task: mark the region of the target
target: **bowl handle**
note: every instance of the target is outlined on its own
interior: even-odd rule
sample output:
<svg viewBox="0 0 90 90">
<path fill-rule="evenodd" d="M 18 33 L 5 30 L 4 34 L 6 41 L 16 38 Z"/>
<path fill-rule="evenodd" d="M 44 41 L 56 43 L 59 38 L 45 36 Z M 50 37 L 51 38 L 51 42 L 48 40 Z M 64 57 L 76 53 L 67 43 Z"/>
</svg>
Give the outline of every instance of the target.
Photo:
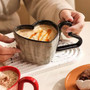
<svg viewBox="0 0 90 90">
<path fill-rule="evenodd" d="M 77 39 L 78 39 L 78 42 L 77 42 L 73 44 L 66 45 L 57 47 L 57 51 L 67 50 L 68 49 L 75 48 L 79 47 L 82 43 L 82 38 L 79 36 L 71 32 L 69 32 L 68 35 Z M 58 26 L 60 30 L 61 30 L 61 28 L 65 25 L 72 26 L 72 23 L 68 21 L 65 21 L 61 23 L 60 22 Z M 61 31 L 60 31 L 60 32 L 61 32 Z"/>
</svg>

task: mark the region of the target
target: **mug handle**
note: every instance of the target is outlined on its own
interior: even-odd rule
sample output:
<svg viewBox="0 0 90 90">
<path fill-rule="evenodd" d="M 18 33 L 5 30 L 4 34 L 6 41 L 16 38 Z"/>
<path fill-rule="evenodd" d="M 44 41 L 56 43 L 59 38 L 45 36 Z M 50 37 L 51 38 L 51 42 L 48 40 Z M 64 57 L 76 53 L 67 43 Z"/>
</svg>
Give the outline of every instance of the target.
<svg viewBox="0 0 90 90">
<path fill-rule="evenodd" d="M 73 32 L 69 32 L 68 35 L 77 39 L 78 39 L 78 42 L 73 44 L 66 45 L 57 47 L 57 51 L 60 51 L 73 48 L 79 47 L 82 43 L 82 38 L 81 37 L 77 35 L 72 33 Z M 61 28 L 65 25 L 72 26 L 72 23 L 69 21 L 65 21 L 61 23 L 60 22 L 58 26 L 60 30 L 61 30 Z M 61 31 L 60 31 L 60 32 L 61 32 Z"/>
<path fill-rule="evenodd" d="M 18 90 L 23 90 L 23 86 L 25 82 L 27 82 L 33 85 L 34 89 L 35 90 L 39 90 L 39 86 L 37 80 L 31 77 L 24 77 L 20 79 L 18 83 Z"/>
</svg>

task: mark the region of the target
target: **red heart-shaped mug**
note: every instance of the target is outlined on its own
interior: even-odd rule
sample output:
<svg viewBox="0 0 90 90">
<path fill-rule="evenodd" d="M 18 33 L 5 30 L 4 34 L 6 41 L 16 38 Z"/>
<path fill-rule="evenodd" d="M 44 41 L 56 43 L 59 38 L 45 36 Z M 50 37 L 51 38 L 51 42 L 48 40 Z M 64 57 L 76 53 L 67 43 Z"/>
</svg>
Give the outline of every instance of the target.
<svg viewBox="0 0 90 90">
<path fill-rule="evenodd" d="M 23 86 L 25 82 L 27 82 L 33 85 L 34 89 L 35 90 L 39 90 L 39 86 L 37 80 L 35 78 L 27 76 L 20 79 L 21 74 L 19 70 L 15 67 L 9 66 L 2 66 L 4 67 L 0 67 L 0 72 L 7 71 L 8 70 L 15 71 L 13 72 L 17 73 L 18 77 L 18 79 L 14 85 L 13 85 L 9 88 L 7 89 L 10 90 L 23 90 Z"/>
</svg>

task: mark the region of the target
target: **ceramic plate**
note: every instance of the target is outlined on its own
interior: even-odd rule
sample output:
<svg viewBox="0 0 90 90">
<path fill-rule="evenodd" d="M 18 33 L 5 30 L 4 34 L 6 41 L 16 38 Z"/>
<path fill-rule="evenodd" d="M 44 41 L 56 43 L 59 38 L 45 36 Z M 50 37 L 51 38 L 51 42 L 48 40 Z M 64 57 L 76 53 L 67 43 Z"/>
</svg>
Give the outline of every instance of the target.
<svg viewBox="0 0 90 90">
<path fill-rule="evenodd" d="M 66 90 L 79 90 L 76 85 L 77 84 L 75 84 L 78 76 L 86 69 L 90 68 L 90 64 L 86 64 L 88 65 L 84 65 L 76 68 L 70 72 L 67 76 L 65 80 L 65 86 Z"/>
</svg>

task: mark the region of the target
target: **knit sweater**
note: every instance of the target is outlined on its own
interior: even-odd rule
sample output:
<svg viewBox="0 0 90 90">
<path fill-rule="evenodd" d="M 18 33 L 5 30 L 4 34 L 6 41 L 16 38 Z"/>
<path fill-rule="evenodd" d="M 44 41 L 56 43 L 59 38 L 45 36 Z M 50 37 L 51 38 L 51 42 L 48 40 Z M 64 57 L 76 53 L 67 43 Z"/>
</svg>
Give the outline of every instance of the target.
<svg viewBox="0 0 90 90">
<path fill-rule="evenodd" d="M 59 14 L 61 10 L 66 9 L 72 9 L 72 7 L 68 4 L 66 0 L 23 0 L 26 8 L 27 8 L 28 11 L 30 15 L 33 15 L 31 16 L 35 18 L 34 19 L 38 20 L 42 20 L 47 19 L 45 20 L 50 20 L 57 23 L 59 20 Z M 14 13 L 19 9 L 20 5 L 20 0 L 0 0 L 0 24 L 4 19 L 4 24 L 5 22 L 5 21 L 9 20 Z"/>
</svg>

